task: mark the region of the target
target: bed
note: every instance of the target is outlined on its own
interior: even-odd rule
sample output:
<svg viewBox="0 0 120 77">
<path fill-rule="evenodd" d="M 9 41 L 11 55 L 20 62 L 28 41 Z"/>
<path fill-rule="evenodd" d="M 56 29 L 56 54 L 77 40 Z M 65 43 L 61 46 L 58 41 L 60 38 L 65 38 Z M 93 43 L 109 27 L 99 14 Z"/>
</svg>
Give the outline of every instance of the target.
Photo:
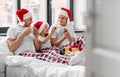
<svg viewBox="0 0 120 77">
<path fill-rule="evenodd" d="M 4 77 L 5 75 L 5 68 L 6 66 L 4 62 L 3 57 L 0 57 L 0 77 Z"/>
<path fill-rule="evenodd" d="M 80 65 L 72 66 L 62 64 L 56 63 L 52 63 L 44 61 L 29 57 L 15 56 L 7 56 L 5 63 L 7 64 L 6 75 L 6 77 L 85 77 L 85 66 Z"/>
<path fill-rule="evenodd" d="M 7 75 L 5 73 L 6 69 L 6 65 L 4 61 L 5 56 L 9 55 L 13 55 L 14 54 L 10 52 L 8 48 L 6 39 L 8 39 L 4 37 L 0 37 L 0 77 L 5 77 Z"/>
<path fill-rule="evenodd" d="M 85 77 L 85 66 L 81 65 L 72 66 L 56 63 L 52 63 L 45 61 L 40 60 L 30 57 L 26 57 L 14 55 L 9 51 L 6 40 L 5 39 L 1 41 L 3 42 L 0 41 L 0 77 Z"/>
</svg>

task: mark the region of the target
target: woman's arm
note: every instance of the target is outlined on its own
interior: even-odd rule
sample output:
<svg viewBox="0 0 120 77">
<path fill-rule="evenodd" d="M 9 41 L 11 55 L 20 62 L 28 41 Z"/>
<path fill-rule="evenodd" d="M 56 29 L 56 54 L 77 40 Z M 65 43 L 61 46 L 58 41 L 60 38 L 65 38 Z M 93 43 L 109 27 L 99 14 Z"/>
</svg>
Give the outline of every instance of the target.
<svg viewBox="0 0 120 77">
<path fill-rule="evenodd" d="M 51 38 L 51 42 L 52 46 L 57 46 L 57 47 L 67 38 L 63 36 L 63 37 L 58 40 L 55 38 Z"/>
<path fill-rule="evenodd" d="M 76 39 L 74 38 L 73 38 L 68 32 L 67 39 L 70 41 L 68 42 L 72 42 Z"/>
<path fill-rule="evenodd" d="M 57 47 L 66 39 L 67 33 L 65 31 L 63 35 L 58 41 L 56 38 L 51 38 L 51 42 L 52 46 L 57 46 Z"/>
<path fill-rule="evenodd" d="M 68 42 L 72 42 L 76 39 L 72 37 L 67 29 L 65 27 L 64 32 L 66 32 L 67 34 L 66 38 L 70 41 Z"/>
</svg>

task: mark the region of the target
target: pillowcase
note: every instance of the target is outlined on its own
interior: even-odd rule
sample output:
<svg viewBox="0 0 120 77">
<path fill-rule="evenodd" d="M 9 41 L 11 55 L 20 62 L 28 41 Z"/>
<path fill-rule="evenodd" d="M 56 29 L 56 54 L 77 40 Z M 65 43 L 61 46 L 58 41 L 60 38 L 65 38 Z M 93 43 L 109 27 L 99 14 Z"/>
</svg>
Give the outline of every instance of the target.
<svg viewBox="0 0 120 77">
<path fill-rule="evenodd" d="M 13 55 L 13 53 L 9 50 L 7 42 L 7 37 L 6 37 L 1 40 L 0 41 L 0 56 L 2 56 Z"/>
</svg>

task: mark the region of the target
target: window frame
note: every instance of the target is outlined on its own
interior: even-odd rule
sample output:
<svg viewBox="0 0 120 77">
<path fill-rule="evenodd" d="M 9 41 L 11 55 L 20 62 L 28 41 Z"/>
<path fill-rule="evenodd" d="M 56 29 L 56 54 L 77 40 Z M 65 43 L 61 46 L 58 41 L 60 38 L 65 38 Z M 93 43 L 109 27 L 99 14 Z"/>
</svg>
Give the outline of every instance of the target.
<svg viewBox="0 0 120 77">
<path fill-rule="evenodd" d="M 52 25 L 52 9 L 51 9 L 51 2 L 52 0 L 47 0 L 47 4 L 48 6 L 47 6 L 47 21 L 49 24 L 51 26 Z M 73 20 L 74 19 L 74 13 L 73 13 L 73 10 L 74 10 L 74 0 L 70 0 L 69 6 L 71 11 L 72 11 Z M 74 20 L 73 21 L 74 21 Z"/>
<path fill-rule="evenodd" d="M 47 14 L 47 18 L 46 16 L 47 19 L 46 19 L 49 24 L 51 25 L 52 23 L 52 13 L 51 4 L 50 4 L 52 0 L 47 0 L 46 2 L 47 6 L 46 4 L 47 8 L 46 10 Z M 7 29 L 10 27 L 0 27 L 1 31 L 0 32 L 0 37 L 1 35 L 5 36 L 7 32 Z M 16 0 L 16 10 L 22 9 L 21 8 L 21 0 Z M 73 4 L 74 0 L 70 0 L 69 6 L 72 12 L 73 13 L 74 8 L 73 10 L 74 6 L 73 8 L 74 4 L 73 6 L 74 2 Z M 71 15 L 73 15 L 73 20 L 74 18 L 74 14 Z M 18 23 L 17 17 L 16 20 Z"/>
<path fill-rule="evenodd" d="M 9 27 L 0 27 L 0 36 L 6 36 L 7 35 L 7 31 Z M 21 5 L 21 0 L 16 0 L 16 6 L 15 4 L 16 8 L 16 9 L 20 9 Z M 16 17 L 16 21 L 18 22 L 17 19 Z"/>
</svg>

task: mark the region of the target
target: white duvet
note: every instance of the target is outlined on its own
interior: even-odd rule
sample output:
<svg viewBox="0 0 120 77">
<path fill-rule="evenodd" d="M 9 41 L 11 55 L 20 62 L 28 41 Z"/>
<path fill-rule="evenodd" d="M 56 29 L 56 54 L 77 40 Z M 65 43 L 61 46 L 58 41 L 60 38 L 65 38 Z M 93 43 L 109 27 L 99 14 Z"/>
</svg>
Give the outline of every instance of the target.
<svg viewBox="0 0 120 77">
<path fill-rule="evenodd" d="M 38 60 L 34 58 L 27 57 L 17 56 L 7 56 L 5 60 L 5 63 L 9 66 L 23 66 L 27 68 L 28 70 L 29 71 L 36 75 L 36 77 L 85 77 L 85 67 L 83 66 L 72 66 L 55 63 L 52 63 L 40 60 Z"/>
</svg>

